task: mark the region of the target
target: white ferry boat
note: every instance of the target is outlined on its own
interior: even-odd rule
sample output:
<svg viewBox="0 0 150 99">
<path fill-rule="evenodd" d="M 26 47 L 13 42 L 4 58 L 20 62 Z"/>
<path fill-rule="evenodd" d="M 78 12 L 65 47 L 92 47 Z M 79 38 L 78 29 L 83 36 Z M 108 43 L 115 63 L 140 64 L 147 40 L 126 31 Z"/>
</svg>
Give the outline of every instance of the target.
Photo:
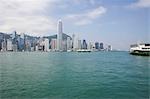
<svg viewBox="0 0 150 99">
<path fill-rule="evenodd" d="M 135 45 L 131 45 L 130 48 L 130 54 L 135 55 L 149 56 L 150 56 L 150 44 L 133 44 Z"/>
</svg>

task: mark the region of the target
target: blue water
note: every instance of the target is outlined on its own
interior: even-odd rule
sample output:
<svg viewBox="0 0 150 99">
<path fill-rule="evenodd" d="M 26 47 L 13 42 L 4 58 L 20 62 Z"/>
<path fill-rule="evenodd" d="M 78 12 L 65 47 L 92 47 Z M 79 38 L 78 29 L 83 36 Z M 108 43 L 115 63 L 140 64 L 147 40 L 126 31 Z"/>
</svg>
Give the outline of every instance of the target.
<svg viewBox="0 0 150 99">
<path fill-rule="evenodd" d="M 50 53 L 44 52 L 15 52 L 9 53 L 0 53 L 0 99 L 60 99 L 148 99 L 150 94 L 149 90 L 150 88 L 149 83 L 150 85 L 149 79 L 150 79 L 149 75 L 150 65 L 150 57 L 137 56 L 133 56 L 125 52 L 102 52 L 80 53 L 72 52 L 68 53 L 66 52 L 62 53 L 56 52 L 57 53 L 49 52 Z"/>
</svg>

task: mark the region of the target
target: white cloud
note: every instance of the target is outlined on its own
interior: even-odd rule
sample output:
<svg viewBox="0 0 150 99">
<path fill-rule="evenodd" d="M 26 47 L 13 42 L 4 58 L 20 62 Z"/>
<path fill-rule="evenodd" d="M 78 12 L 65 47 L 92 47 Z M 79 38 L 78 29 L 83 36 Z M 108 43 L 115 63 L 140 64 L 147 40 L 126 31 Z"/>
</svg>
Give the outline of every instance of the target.
<svg viewBox="0 0 150 99">
<path fill-rule="evenodd" d="M 105 8 L 101 6 L 97 8 L 83 13 L 77 14 L 71 14 L 67 15 L 65 19 L 74 21 L 74 24 L 79 25 L 84 25 L 92 23 L 92 21 L 98 18 L 105 13 L 106 13 L 106 8 Z"/>
<path fill-rule="evenodd" d="M 5 32 L 10 32 L 15 30 L 19 32 L 28 32 L 33 34 L 31 35 L 44 35 L 41 33 L 47 33 L 51 31 L 55 31 L 56 27 L 55 20 L 51 17 L 49 17 L 43 14 L 46 13 L 47 9 L 47 7 L 51 5 L 57 1 L 58 0 L 0 0 L 0 31 Z M 52 9 L 48 9 L 49 12 Z"/>
<path fill-rule="evenodd" d="M 68 5 L 66 8 L 66 0 L 0 0 L 0 32 L 5 32 L 10 33 L 15 30 L 19 33 L 26 32 L 31 34 L 29 35 L 37 35 L 41 36 L 46 34 L 48 33 L 52 33 L 56 32 L 57 28 L 56 27 L 57 22 L 56 17 L 55 17 L 51 14 L 55 13 L 56 10 L 60 9 L 59 7 L 63 8 L 67 10 L 68 9 Z M 59 17 L 66 16 L 65 20 L 66 19 L 69 20 L 73 20 L 74 24 L 79 25 L 84 25 L 92 23 L 94 20 L 98 18 L 106 12 L 106 8 L 105 8 L 101 6 L 100 7 L 77 14 L 63 15 L 62 16 L 60 15 Z M 85 2 L 87 2 L 94 5 L 95 4 L 95 0 L 82 0 L 84 1 L 78 0 L 74 0 L 75 3 L 75 1 L 78 3 L 82 5 Z M 73 3 L 69 2 L 72 4 L 75 4 Z"/>
<path fill-rule="evenodd" d="M 131 8 L 145 8 L 150 7 L 150 0 L 138 0 L 137 2 L 133 3 L 127 7 Z"/>
</svg>

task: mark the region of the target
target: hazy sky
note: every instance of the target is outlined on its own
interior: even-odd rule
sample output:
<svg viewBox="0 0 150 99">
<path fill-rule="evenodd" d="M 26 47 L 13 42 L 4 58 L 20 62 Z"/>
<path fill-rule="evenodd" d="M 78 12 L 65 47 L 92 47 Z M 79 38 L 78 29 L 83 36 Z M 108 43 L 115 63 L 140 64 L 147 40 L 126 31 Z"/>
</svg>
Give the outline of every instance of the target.
<svg viewBox="0 0 150 99">
<path fill-rule="evenodd" d="M 63 32 L 70 35 L 74 34 L 81 39 L 85 39 L 89 41 L 95 42 L 96 41 L 103 42 L 106 44 L 110 44 L 116 49 L 123 49 L 128 50 L 130 44 L 140 42 L 150 42 L 150 24 L 150 0 L 0 0 L 0 31 L 10 33 L 15 30 L 19 33 L 25 32 L 30 35 L 40 36 L 47 35 L 52 35 L 57 33 L 57 23 L 58 19 L 62 19 L 63 23 Z"/>
</svg>

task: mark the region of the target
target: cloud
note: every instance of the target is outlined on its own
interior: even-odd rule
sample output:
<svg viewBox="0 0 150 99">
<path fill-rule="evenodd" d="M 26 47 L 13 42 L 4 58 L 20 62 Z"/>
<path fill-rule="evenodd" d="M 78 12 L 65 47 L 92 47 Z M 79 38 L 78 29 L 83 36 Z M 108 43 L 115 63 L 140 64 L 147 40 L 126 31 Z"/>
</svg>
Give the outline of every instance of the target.
<svg viewBox="0 0 150 99">
<path fill-rule="evenodd" d="M 55 23 L 52 18 L 51 20 L 49 17 L 43 16 L 25 16 L 23 17 L 7 17 L 3 19 L 4 23 L 5 24 L 0 25 L 0 29 L 1 31 L 10 32 L 14 30 L 15 30 L 20 33 L 22 32 L 31 33 L 33 35 L 37 35 L 41 36 L 47 33 L 49 32 L 47 31 L 52 31 L 56 29 L 56 25 L 53 23 Z"/>
<path fill-rule="evenodd" d="M 95 5 L 95 0 L 75 0 L 71 1 L 65 0 L 0 0 L 0 32 L 5 32 L 10 33 L 15 30 L 19 33 L 25 32 L 31 35 L 42 36 L 47 34 L 48 33 L 55 33 L 57 29 L 56 27 L 57 25 L 57 17 L 61 17 L 62 19 L 65 15 L 65 19 L 69 20 L 73 20 L 72 23 L 73 21 L 75 25 L 84 25 L 92 23 L 94 20 L 98 18 L 106 12 L 106 8 L 105 8 L 101 6 L 97 8 L 90 10 L 84 11 L 83 13 L 75 14 L 67 14 L 63 13 L 62 9 L 66 11 L 70 8 L 70 4 L 68 7 L 68 3 L 75 6 L 80 5 L 86 5 L 90 4 L 91 5 Z M 59 12 L 59 15 L 55 17 L 55 13 L 56 14 Z M 76 11 L 72 8 L 71 9 L 73 10 L 70 11 Z M 60 12 L 61 10 L 62 12 L 61 14 Z M 77 11 L 80 12 L 82 11 Z M 75 3 L 76 1 L 76 5 Z M 66 5 L 67 3 L 67 7 Z"/>
<path fill-rule="evenodd" d="M 4 32 L 8 32 L 8 33 L 15 30 L 19 32 L 28 32 L 33 34 L 31 35 L 43 35 L 45 32 L 45 34 L 56 29 L 55 19 L 54 19 L 51 17 L 44 15 L 48 12 L 45 11 L 49 11 L 52 10 L 47 8 L 58 0 L 0 0 L 0 31 Z"/>
<path fill-rule="evenodd" d="M 99 6 L 99 7 L 92 10 L 87 11 L 83 13 L 75 14 L 71 14 L 67 15 L 65 19 L 74 21 L 74 24 L 77 25 L 86 25 L 91 23 L 96 19 L 100 17 L 102 15 L 106 13 L 106 8 L 105 8 L 101 6 Z"/>
<path fill-rule="evenodd" d="M 81 5 L 86 4 L 95 5 L 96 4 L 96 0 L 71 0 L 71 2 L 75 3 L 73 4 L 79 4 L 77 5 L 83 4 Z"/>
<path fill-rule="evenodd" d="M 146 8 L 150 7 L 150 0 L 138 0 L 137 2 L 133 3 L 128 6 L 130 8 Z"/>
</svg>

